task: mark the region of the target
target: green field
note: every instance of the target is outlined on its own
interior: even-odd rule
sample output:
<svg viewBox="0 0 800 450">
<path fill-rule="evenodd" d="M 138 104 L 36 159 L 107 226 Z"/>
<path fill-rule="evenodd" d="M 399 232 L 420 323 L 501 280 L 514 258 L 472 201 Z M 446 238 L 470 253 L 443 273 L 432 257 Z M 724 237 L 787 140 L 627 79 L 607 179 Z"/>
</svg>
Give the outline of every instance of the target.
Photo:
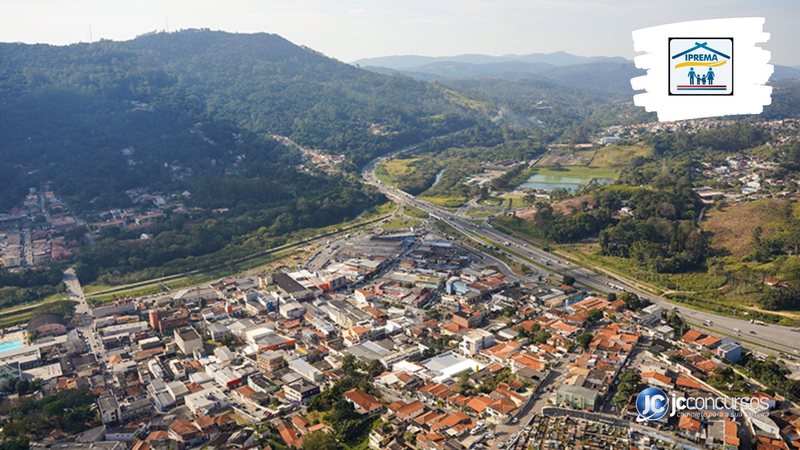
<svg viewBox="0 0 800 450">
<path fill-rule="evenodd" d="M 605 168 L 615 168 L 630 165 L 634 158 L 651 156 L 653 153 L 653 148 L 642 143 L 638 143 L 631 145 L 624 145 L 612 144 L 597 150 L 589 164 L 590 167 Z"/>
<path fill-rule="evenodd" d="M 543 168 L 537 167 L 530 171 L 530 175 L 540 175 L 554 177 L 575 178 L 584 180 L 587 184 L 591 179 L 604 178 L 615 179 L 618 175 L 618 171 L 610 168 L 579 166 L 561 166 L 559 167 L 547 167 Z"/>
<path fill-rule="evenodd" d="M 426 201 L 442 207 L 457 208 L 464 205 L 468 200 L 466 197 L 452 196 L 427 196 L 423 197 L 419 197 L 420 200 Z"/>
<path fill-rule="evenodd" d="M 409 165 L 419 160 L 422 158 L 408 158 L 404 159 L 398 158 L 388 160 L 380 164 L 376 169 L 375 174 L 380 181 L 391 186 L 396 186 L 400 179 L 415 170 Z"/>
<path fill-rule="evenodd" d="M 419 226 L 421 222 L 417 219 L 405 217 L 395 217 L 381 224 L 381 227 L 385 230 L 390 231 L 406 229 L 413 227 Z"/>
</svg>

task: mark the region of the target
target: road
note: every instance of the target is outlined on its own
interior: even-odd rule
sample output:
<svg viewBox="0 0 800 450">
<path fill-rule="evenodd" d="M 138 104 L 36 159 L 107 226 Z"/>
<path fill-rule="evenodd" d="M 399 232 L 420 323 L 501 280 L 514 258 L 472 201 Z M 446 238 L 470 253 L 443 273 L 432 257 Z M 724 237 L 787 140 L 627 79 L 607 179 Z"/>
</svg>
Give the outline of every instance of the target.
<svg viewBox="0 0 800 450">
<path fill-rule="evenodd" d="M 615 291 L 610 287 L 611 283 L 667 309 L 674 309 L 690 324 L 700 328 L 707 328 L 716 335 L 727 335 L 737 337 L 745 345 L 765 353 L 774 354 L 781 352 L 800 355 L 800 332 L 786 326 L 752 324 L 747 320 L 730 317 L 693 309 L 680 304 L 673 303 L 663 297 L 645 291 L 626 280 L 621 280 L 565 260 L 528 242 L 497 230 L 485 222 L 479 225 L 435 205 L 418 199 L 410 194 L 387 185 L 378 180 L 374 172 L 376 165 L 389 156 L 384 156 L 371 161 L 361 170 L 364 180 L 378 189 L 386 196 L 399 204 L 410 205 L 427 212 L 431 217 L 441 220 L 465 235 L 478 240 L 487 239 L 494 242 L 509 258 L 534 269 L 546 277 L 550 272 L 573 277 L 577 284 L 598 292 Z M 399 151 L 394 154 L 410 151 L 420 146 L 414 146 Z"/>
<path fill-rule="evenodd" d="M 92 310 L 85 297 L 80 283 L 75 273 L 74 269 L 70 268 L 64 272 L 64 281 L 70 299 L 76 301 L 75 312 L 78 322 L 77 326 L 78 330 L 90 347 L 92 352 L 95 356 L 101 365 L 105 365 L 105 349 L 102 341 L 94 329 L 94 318 Z"/>
</svg>

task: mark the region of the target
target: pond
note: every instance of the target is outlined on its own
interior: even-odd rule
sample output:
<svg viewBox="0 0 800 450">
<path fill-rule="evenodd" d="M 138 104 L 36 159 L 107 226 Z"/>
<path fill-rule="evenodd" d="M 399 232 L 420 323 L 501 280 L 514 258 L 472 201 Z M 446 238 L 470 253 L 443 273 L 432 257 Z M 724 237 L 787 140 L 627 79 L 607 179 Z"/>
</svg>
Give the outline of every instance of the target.
<svg viewBox="0 0 800 450">
<path fill-rule="evenodd" d="M 574 191 L 589 183 L 592 179 L 599 184 L 610 184 L 614 180 L 610 178 L 586 178 L 547 174 L 536 173 L 531 176 L 517 188 L 518 190 L 531 189 L 540 190 L 550 192 L 558 188 L 565 189 L 569 191 Z"/>
</svg>

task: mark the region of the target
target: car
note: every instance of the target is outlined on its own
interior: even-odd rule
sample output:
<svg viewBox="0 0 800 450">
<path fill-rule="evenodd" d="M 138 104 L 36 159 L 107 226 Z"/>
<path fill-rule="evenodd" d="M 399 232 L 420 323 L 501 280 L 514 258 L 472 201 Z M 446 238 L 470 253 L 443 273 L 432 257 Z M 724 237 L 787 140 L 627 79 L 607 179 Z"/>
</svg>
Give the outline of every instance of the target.
<svg viewBox="0 0 800 450">
<path fill-rule="evenodd" d="M 498 445 L 498 449 L 499 448 L 501 449 L 505 447 L 505 443 L 504 442 L 500 442 Z"/>
<path fill-rule="evenodd" d="M 752 330 L 750 330 L 749 333 L 755 335 L 757 334 L 756 331 Z"/>
</svg>

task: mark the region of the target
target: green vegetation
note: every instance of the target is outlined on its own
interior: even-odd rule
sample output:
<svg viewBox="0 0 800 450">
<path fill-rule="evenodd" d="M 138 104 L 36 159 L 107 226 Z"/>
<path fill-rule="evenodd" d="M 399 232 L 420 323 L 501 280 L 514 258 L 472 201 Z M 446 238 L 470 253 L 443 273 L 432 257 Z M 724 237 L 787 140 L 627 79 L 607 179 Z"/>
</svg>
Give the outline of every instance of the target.
<svg viewBox="0 0 800 450">
<path fill-rule="evenodd" d="M 588 165 L 592 167 L 605 168 L 616 168 L 630 166 L 636 158 L 645 158 L 653 155 L 653 149 L 642 142 L 630 145 L 614 144 L 608 145 L 596 151 L 592 159 Z"/>
<path fill-rule="evenodd" d="M 590 333 L 583 333 L 575 337 L 576 342 L 577 342 L 584 350 L 589 348 L 589 344 L 590 344 L 594 336 Z"/>
<path fill-rule="evenodd" d="M 420 225 L 420 221 L 416 219 L 405 217 L 395 217 L 381 224 L 381 228 L 385 230 L 390 231 L 406 229 Z"/>
<path fill-rule="evenodd" d="M 343 376 L 328 389 L 313 397 L 308 406 L 308 410 L 330 426 L 338 443 L 350 447 L 357 446 L 366 440 L 372 425 L 376 418 L 371 416 L 365 416 L 354 411 L 353 405 L 343 397 L 343 393 L 355 387 L 373 395 L 379 394 L 369 381 L 382 372 L 383 368 L 379 361 L 374 361 L 371 365 L 361 364 L 351 355 L 346 355 L 342 360 L 342 368 Z"/>
<path fill-rule="evenodd" d="M 777 360 L 772 356 L 767 357 L 763 362 L 751 355 L 747 355 L 740 364 L 744 367 L 744 371 L 760 382 L 783 395 L 789 400 L 795 402 L 800 401 L 800 380 L 788 378 L 791 372 Z"/>
<path fill-rule="evenodd" d="M 722 366 L 717 368 L 711 376 L 706 380 L 708 384 L 728 395 L 737 396 L 746 396 L 752 394 L 752 389 L 744 378 L 729 366 Z"/>
<path fill-rule="evenodd" d="M 450 138 L 432 142 L 403 157 L 389 160 L 382 164 L 376 169 L 376 173 L 381 180 L 413 195 L 418 195 L 440 206 L 459 207 L 472 197 L 485 198 L 488 194 L 487 189 L 466 181 L 473 175 L 481 173 L 487 165 L 506 164 L 512 161 L 527 160 L 543 152 L 543 146 L 529 136 L 519 131 L 490 129 L 482 127 L 473 127 Z M 524 169 L 524 165 L 518 164 L 493 181 L 500 183 L 512 179 Z"/>
<path fill-rule="evenodd" d="M 574 178 L 583 180 L 584 184 L 588 184 L 593 179 L 616 179 L 618 175 L 618 171 L 613 169 L 598 167 L 576 166 L 562 166 L 558 167 L 534 167 L 528 174 L 529 176 L 538 175 L 557 177 L 561 177 Z"/>
<path fill-rule="evenodd" d="M 51 434 L 55 429 L 70 434 L 81 432 L 95 425 L 97 421 L 96 413 L 93 407 L 95 398 L 86 390 L 65 390 L 37 399 L 30 397 L 23 397 L 17 400 L 6 401 L 2 406 L 3 412 L 7 417 L 3 424 L 1 434 L 3 439 L 38 439 Z"/>
<path fill-rule="evenodd" d="M 619 408 L 621 408 L 631 400 L 632 395 L 636 392 L 641 380 L 640 373 L 636 370 L 624 370 L 618 375 L 619 383 L 617 387 L 617 390 L 613 398 L 613 402 Z"/>
<path fill-rule="evenodd" d="M 60 268 L 54 265 L 46 268 L 16 272 L 10 272 L 0 268 L 0 309 L 6 309 L 14 306 L 39 300 L 64 292 L 65 288 L 62 283 L 62 273 Z"/>
<path fill-rule="evenodd" d="M 330 225 L 354 218 L 383 199 L 379 194 L 363 186 L 354 173 L 365 161 L 391 150 L 473 125 L 476 112 L 466 100 L 442 87 L 405 78 L 378 75 L 336 61 L 271 34 L 247 35 L 195 30 L 172 33 L 154 33 L 126 42 L 109 41 L 64 47 L 0 44 L 0 113 L 9 119 L 2 122 L 0 210 L 19 204 L 28 187 L 48 181 L 74 212 L 80 215 L 133 205 L 125 191 L 143 187 L 152 193 L 189 193 L 178 197 L 190 213 L 171 213 L 145 230 L 106 229 L 94 245 L 87 245 L 74 260 L 81 281 L 117 285 L 213 266 L 221 258 L 234 259 L 294 231 Z M 346 156 L 339 173 L 326 173 L 311 167 L 297 168 L 304 162 L 300 151 L 266 136 L 285 135 L 302 145 Z M 40 299 L 58 292 L 40 284 L 0 291 L 0 302 L 8 305 Z M 138 239 L 142 231 L 154 236 L 150 240 Z M 73 233 L 79 239 L 86 229 Z"/>
<path fill-rule="evenodd" d="M 28 322 L 31 318 L 41 314 L 50 313 L 54 313 L 69 317 L 73 315 L 75 307 L 75 302 L 68 300 L 56 300 L 58 301 L 47 302 L 32 308 L 27 308 L 23 310 L 12 310 L 0 312 L 0 327 L 6 327 L 20 324 Z"/>
<path fill-rule="evenodd" d="M 231 244 L 221 251 L 193 260 L 194 264 L 201 264 L 202 268 L 187 272 L 179 272 L 184 266 L 169 267 L 179 273 L 118 286 L 99 288 L 92 284 L 86 286 L 87 298 L 94 303 L 100 303 L 124 297 L 148 295 L 162 291 L 165 287 L 173 290 L 195 285 L 225 276 L 231 273 L 237 273 L 261 266 L 291 254 L 299 247 L 314 239 L 332 236 L 376 223 L 386 218 L 392 211 L 395 206 L 391 201 L 369 209 L 356 220 L 327 226 L 320 228 L 303 229 L 270 239 L 259 239 L 255 233 L 245 238 L 243 242 L 235 246 Z M 263 248 L 255 253 L 252 251 Z"/>
</svg>

